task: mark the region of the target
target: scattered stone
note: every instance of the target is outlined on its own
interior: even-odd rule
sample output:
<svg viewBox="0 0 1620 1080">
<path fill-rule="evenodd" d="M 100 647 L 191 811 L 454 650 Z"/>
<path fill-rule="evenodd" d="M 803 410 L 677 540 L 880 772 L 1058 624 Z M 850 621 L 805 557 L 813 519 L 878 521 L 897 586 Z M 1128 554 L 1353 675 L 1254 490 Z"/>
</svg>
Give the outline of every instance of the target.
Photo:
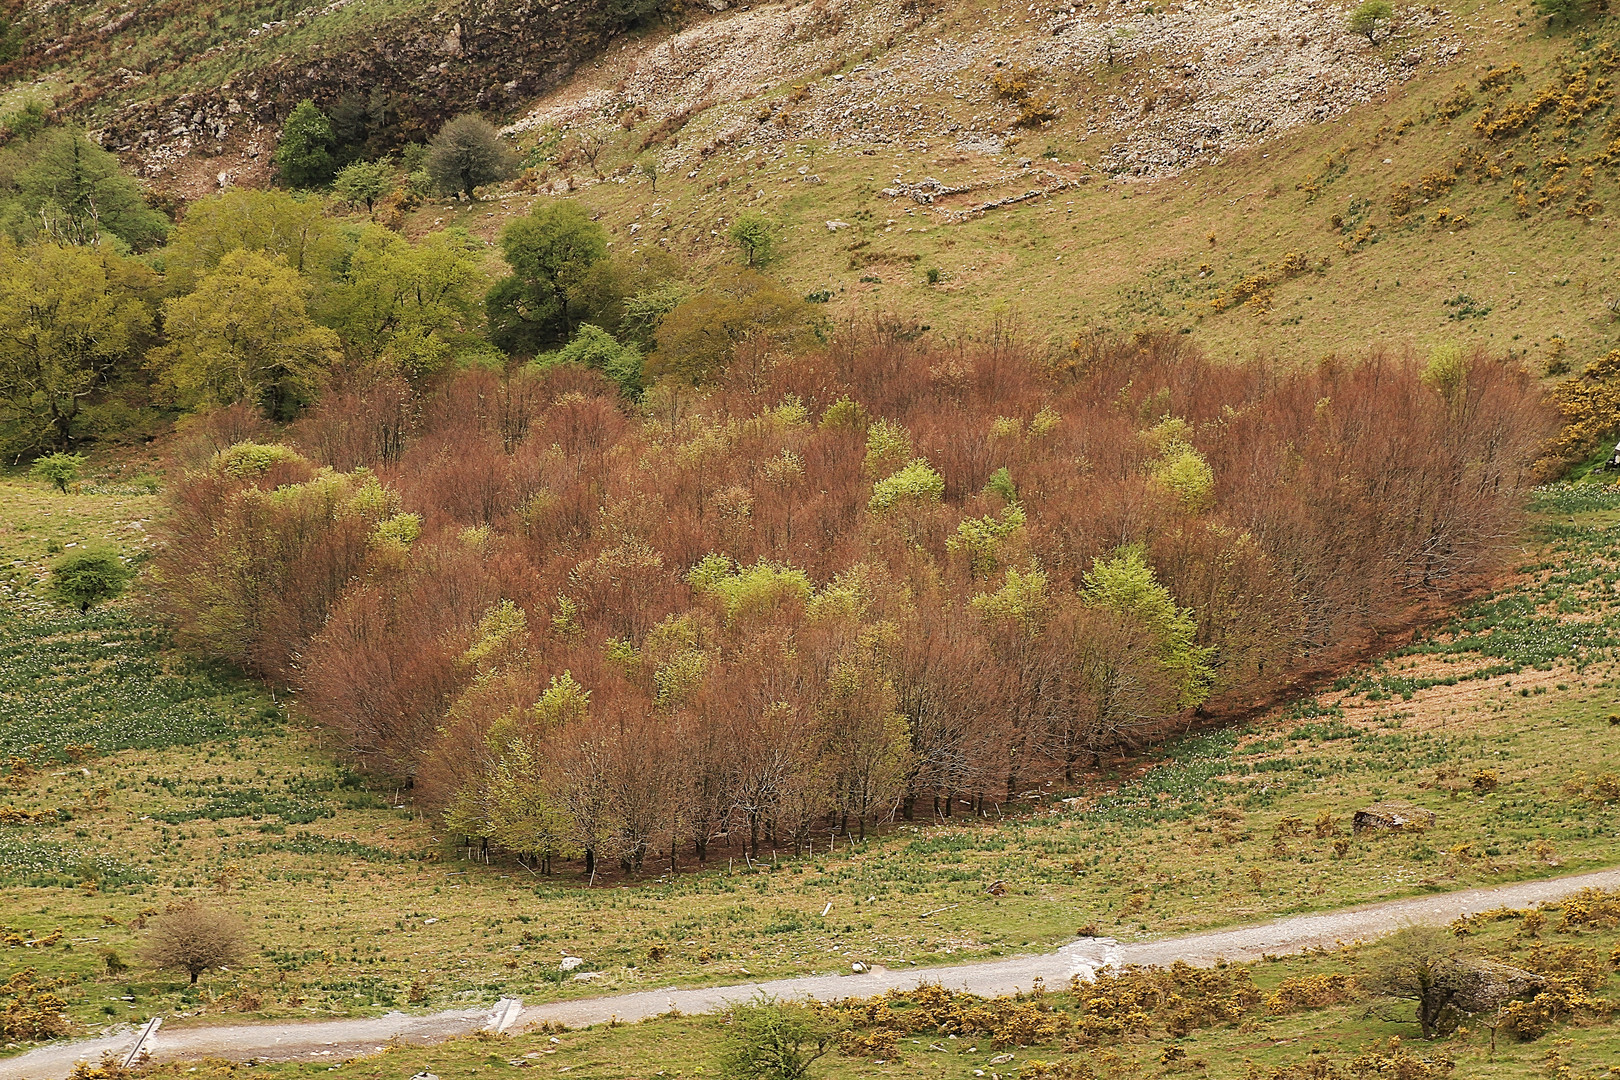
<svg viewBox="0 0 1620 1080">
<path fill-rule="evenodd" d="M 993 1057 L 988 1060 L 987 1064 L 994 1066 L 1005 1064 L 1014 1060 L 1014 1055 L 1011 1053 L 1003 1053 Z"/>
<path fill-rule="evenodd" d="M 994 896 L 1004 896 L 1007 890 L 1004 881 L 998 880 L 988 887 L 987 894 Z"/>
<path fill-rule="evenodd" d="M 860 962 L 853 962 L 851 966 L 852 973 L 859 974 L 865 973 L 868 969 L 866 965 Z"/>
<path fill-rule="evenodd" d="M 585 962 L 582 958 L 574 956 L 566 956 L 561 961 L 559 965 L 559 970 L 563 972 L 572 972 L 584 966 Z"/>
</svg>

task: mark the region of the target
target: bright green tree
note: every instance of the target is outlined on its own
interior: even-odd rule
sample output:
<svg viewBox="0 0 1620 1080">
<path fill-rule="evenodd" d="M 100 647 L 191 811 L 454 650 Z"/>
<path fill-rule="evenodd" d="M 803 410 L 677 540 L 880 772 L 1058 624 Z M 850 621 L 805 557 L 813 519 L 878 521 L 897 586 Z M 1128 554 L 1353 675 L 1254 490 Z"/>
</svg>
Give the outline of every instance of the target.
<svg viewBox="0 0 1620 1080">
<path fill-rule="evenodd" d="M 329 290 L 321 321 L 338 332 L 349 355 L 368 364 L 381 364 L 416 381 L 456 359 L 482 356 L 491 350 L 483 338 L 484 319 L 483 298 L 489 284 L 481 266 L 485 246 L 461 229 L 437 230 L 414 245 L 393 232 L 371 225 L 362 231 L 343 277 Z"/>
<path fill-rule="evenodd" d="M 537 204 L 529 215 L 509 223 L 502 232 L 500 242 L 504 258 L 514 273 L 493 286 L 486 302 L 493 343 L 511 354 L 536 353 L 546 346 L 569 338 L 573 328 L 573 305 L 593 266 L 606 256 L 606 232 L 573 202 L 545 202 Z"/>
<path fill-rule="evenodd" d="M 315 324 L 307 312 L 306 283 L 285 264 L 257 252 L 238 250 L 225 255 L 215 270 L 200 280 L 193 293 L 165 303 L 165 327 L 171 342 L 157 353 L 170 385 L 188 402 L 226 404 L 243 401 L 258 405 L 269 417 L 285 419 L 313 398 L 327 371 L 340 355 L 338 334 Z"/>
<path fill-rule="evenodd" d="M 331 181 L 336 171 L 337 163 L 333 153 L 335 138 L 330 119 L 309 99 L 305 99 L 294 108 L 284 124 L 274 157 L 281 181 L 289 187 L 303 188 L 323 186 Z"/>
<path fill-rule="evenodd" d="M 170 283 L 179 292 L 191 291 L 200 276 L 216 268 L 227 253 L 241 249 L 281 257 L 289 267 L 319 283 L 329 280 L 339 267 L 345 252 L 341 237 L 326 213 L 326 202 L 318 196 L 281 191 L 232 188 L 216 196 L 191 203 L 165 252 L 165 270 Z"/>
<path fill-rule="evenodd" d="M 1393 22 L 1394 10 L 1389 0 L 1364 0 L 1354 9 L 1349 18 L 1349 26 L 1352 31 L 1366 37 L 1370 44 L 1376 44 L 1378 35 L 1387 31 Z"/>
<path fill-rule="evenodd" d="M 43 244 L 22 248 L 0 238 L 0 440 L 14 453 L 46 447 L 68 448 L 79 435 L 86 403 L 121 375 L 134 372 L 152 325 L 152 312 L 145 298 L 153 287 L 153 276 L 143 265 L 108 251 Z"/>
<path fill-rule="evenodd" d="M 542 370 L 558 364 L 576 364 L 602 372 L 619 385 L 622 393 L 631 397 L 641 389 L 643 370 L 642 354 L 634 344 L 621 343 L 606 331 L 590 323 L 580 325 L 573 338 L 561 349 L 535 357 L 534 367 Z"/>
<path fill-rule="evenodd" d="M 1180 703 L 1184 708 L 1200 704 L 1208 698 L 1214 678 L 1213 648 L 1196 645 L 1197 625 L 1193 610 L 1179 607 L 1167 588 L 1159 583 L 1140 546 L 1121 547 L 1111 558 L 1095 560 L 1093 570 L 1084 575 L 1084 600 L 1089 606 L 1115 613 L 1141 626 L 1151 636 L 1159 663 L 1178 679 Z"/>
<path fill-rule="evenodd" d="M 494 127 L 475 114 L 462 114 L 446 122 L 430 143 L 425 164 L 426 169 L 440 190 L 463 193 L 469 200 L 473 199 L 475 187 L 507 179 L 515 168 L 511 154 L 501 142 Z"/>
<path fill-rule="evenodd" d="M 113 549 L 100 546 L 88 546 L 66 553 L 52 564 L 48 590 L 53 599 L 65 605 L 75 607 L 84 612 L 94 605 L 113 599 L 122 594 L 132 574 Z"/>
<path fill-rule="evenodd" d="M 32 463 L 29 474 L 34 479 L 53 485 L 63 494 L 67 493 L 69 484 L 78 479 L 85 461 L 83 454 L 57 452 L 41 456 Z"/>
<path fill-rule="evenodd" d="M 729 231 L 729 236 L 743 252 L 746 266 L 756 268 L 768 265 L 774 260 L 776 252 L 776 226 L 761 214 L 743 214 L 734 222 Z"/>
<path fill-rule="evenodd" d="M 387 160 L 353 162 L 338 172 L 333 185 L 334 192 L 345 201 L 353 205 L 365 205 L 368 214 L 372 213 L 375 202 L 392 190 L 394 183 L 394 168 Z"/>
<path fill-rule="evenodd" d="M 48 131 L 36 140 L 32 161 L 17 173 L 16 180 L 22 210 L 39 221 L 56 243 L 95 244 L 106 236 L 113 236 L 130 248 L 140 250 L 159 243 L 169 234 L 169 220 L 147 205 L 138 183 L 121 170 L 115 157 L 89 140 L 82 132 Z"/>
</svg>

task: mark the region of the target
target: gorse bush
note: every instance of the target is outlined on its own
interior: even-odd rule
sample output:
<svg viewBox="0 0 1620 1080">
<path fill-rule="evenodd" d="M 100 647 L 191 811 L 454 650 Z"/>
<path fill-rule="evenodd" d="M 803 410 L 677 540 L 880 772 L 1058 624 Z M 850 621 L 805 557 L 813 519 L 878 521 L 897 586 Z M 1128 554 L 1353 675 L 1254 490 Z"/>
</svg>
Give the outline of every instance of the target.
<svg viewBox="0 0 1620 1080">
<path fill-rule="evenodd" d="M 1006 347 L 950 351 L 876 335 L 717 367 L 712 390 L 650 400 L 638 416 L 603 376 L 574 363 L 446 377 L 403 416 L 391 390 L 323 402 L 290 435 L 300 454 L 233 449 L 178 482 L 154 577 L 183 639 L 304 690 L 304 703 L 370 769 L 414 780 L 417 794 L 447 810 L 451 829 L 550 860 L 577 856 L 631 870 L 739 833 L 753 855 L 765 844 L 803 850 L 818 828 L 852 831 L 923 806 L 947 813 L 960 797 L 997 803 L 1177 730 L 1185 710 L 1282 689 L 1303 662 L 1325 663 L 1374 625 L 1396 624 L 1426 600 L 1469 585 L 1493 563 L 1550 422 L 1515 368 L 1477 357 L 1441 392 L 1414 361 L 1379 358 L 1291 371 L 1210 364 L 1173 338 L 1097 345 L 1055 367 Z M 332 433 L 392 431 L 375 445 Z"/>
</svg>

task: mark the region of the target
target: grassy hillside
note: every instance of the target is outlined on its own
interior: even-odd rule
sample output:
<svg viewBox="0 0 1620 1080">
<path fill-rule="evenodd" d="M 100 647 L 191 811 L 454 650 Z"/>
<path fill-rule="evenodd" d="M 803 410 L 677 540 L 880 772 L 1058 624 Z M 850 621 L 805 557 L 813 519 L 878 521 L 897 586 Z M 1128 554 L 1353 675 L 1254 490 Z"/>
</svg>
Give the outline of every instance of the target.
<svg viewBox="0 0 1620 1080">
<path fill-rule="evenodd" d="M 472 860 L 400 791 L 368 789 L 290 715 L 255 688 L 167 651 L 137 597 L 83 617 L 50 610 L 36 599 L 47 547 L 105 534 L 136 550 L 153 498 L 116 486 L 64 497 L 8 480 L 3 535 L 13 598 L 0 622 L 8 663 L 1 695 L 8 817 L 0 829 L 0 892 L 13 949 L 7 964 L 62 981 L 78 1029 L 147 1014 L 333 1015 L 484 1001 L 509 993 L 535 999 L 841 969 L 856 959 L 918 966 L 1053 946 L 1085 926 L 1127 939 L 1441 889 L 1562 873 L 1613 861 L 1620 749 L 1613 648 L 1619 627 L 1610 554 L 1620 519 L 1620 493 L 1597 487 L 1547 489 L 1516 580 L 1421 641 L 1250 727 L 1188 738 L 1140 776 L 1100 779 L 1092 791 L 1040 800 L 1015 818 L 907 826 L 833 852 L 750 867 L 717 849 L 709 871 L 631 880 L 537 876 L 515 863 Z M 143 969 L 135 959 L 143 919 L 186 896 L 203 896 L 246 917 L 258 952 L 246 968 L 205 978 L 196 988 Z M 1347 819 L 1364 803 L 1401 797 L 1438 814 L 1433 831 L 1405 838 L 1351 837 Z M 591 979 L 558 981 L 562 954 L 586 957 Z"/>
<path fill-rule="evenodd" d="M 586 70 L 541 103 L 516 133 L 535 166 L 511 194 L 481 205 L 428 205 L 409 226 L 414 231 L 458 222 L 489 238 L 534 200 L 566 193 L 598 213 L 622 245 L 660 244 L 700 269 L 734 257 L 725 230 L 743 212 L 763 213 L 781 227 L 779 274 L 801 293 L 827 295 L 835 317 L 865 319 L 880 311 L 952 334 L 982 332 L 991 320 L 1061 344 L 1095 330 L 1179 329 L 1218 354 L 1305 358 L 1453 342 L 1521 355 L 1536 369 L 1556 371 L 1614 346 L 1620 277 L 1607 240 L 1616 194 L 1613 17 L 1570 30 L 1530 15 L 1527 5 L 1493 1 L 1453 5 L 1446 24 L 1464 46 L 1459 56 L 1423 65 L 1327 122 L 1277 126 L 1219 153 L 1185 145 L 1190 168 L 1152 168 L 1144 178 L 1117 171 L 1137 127 L 1175 141 L 1189 111 L 1223 108 L 1219 98 L 1176 103 L 1175 41 L 1139 58 L 1066 70 L 1040 68 L 1041 13 L 1013 17 L 962 4 L 911 32 L 750 89 L 744 101 L 700 99 L 691 91 L 636 121 L 634 78 L 662 55 L 656 41 L 622 59 Z M 918 132 L 893 117 L 893 93 L 866 80 L 914 62 L 929 39 L 985 54 L 934 90 L 907 87 L 904 106 L 918 108 Z M 1031 129 L 1017 127 L 1019 103 L 999 97 L 995 80 L 1016 69 L 1061 106 L 1055 119 Z M 879 109 L 876 128 L 855 133 L 816 119 L 822 98 Z M 921 202 L 894 193 L 931 177 L 968 193 Z M 1421 34 L 1384 41 L 1366 61 L 1396 63 Z M 980 213 L 972 208 L 1025 192 L 1047 194 Z M 579 156 L 585 131 L 604 146 L 593 164 Z M 965 129 L 939 139 L 937 110 Z M 1131 117 L 1113 102 L 1146 102 L 1150 110 Z M 656 184 L 632 164 L 658 158 Z"/>
</svg>

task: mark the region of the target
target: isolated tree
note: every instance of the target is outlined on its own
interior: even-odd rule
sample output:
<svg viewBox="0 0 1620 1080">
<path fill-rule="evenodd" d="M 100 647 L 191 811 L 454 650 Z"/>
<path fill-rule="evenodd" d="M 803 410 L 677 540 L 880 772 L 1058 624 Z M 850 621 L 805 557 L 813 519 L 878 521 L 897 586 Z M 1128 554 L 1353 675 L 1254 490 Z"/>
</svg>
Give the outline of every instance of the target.
<svg viewBox="0 0 1620 1080">
<path fill-rule="evenodd" d="M 461 192 L 471 201 L 476 187 L 509 178 L 514 167 L 511 154 L 502 143 L 495 128 L 476 114 L 462 114 L 447 122 L 431 141 L 425 165 L 436 185 L 443 191 Z"/>
<path fill-rule="evenodd" d="M 1370 44 L 1376 44 L 1379 34 L 1386 32 L 1393 23 L 1394 10 L 1390 0 L 1364 0 L 1354 9 L 1349 18 L 1349 26 L 1352 31 L 1367 38 Z"/>
<path fill-rule="evenodd" d="M 327 372 L 340 356 L 338 334 L 313 322 L 306 308 L 306 283 L 286 265 L 256 252 L 237 250 L 226 255 L 214 271 L 201 279 L 194 293 L 167 301 L 164 308 L 169 344 L 155 354 L 171 386 L 187 401 L 228 405 L 241 401 L 257 405 L 271 418 L 286 419 L 312 398 Z"/>
<path fill-rule="evenodd" d="M 593 266 L 606 256 L 606 232 L 573 202 L 538 203 L 529 215 L 509 223 L 500 236 L 501 251 L 513 274 L 494 285 L 486 301 L 492 342 L 509 353 L 535 353 L 547 345 L 566 339 L 573 331 L 572 309 L 577 295 Z"/>
<path fill-rule="evenodd" d="M 1447 1024 L 1448 1009 L 1454 1011 L 1453 1000 L 1470 986 L 1472 950 L 1447 929 L 1435 926 L 1416 925 L 1403 928 L 1383 939 L 1371 960 L 1371 986 L 1388 996 L 1415 1001 L 1417 1008 L 1416 1019 L 1425 1038 L 1434 1038 Z"/>
<path fill-rule="evenodd" d="M 236 964 L 248 954 L 245 925 L 235 915 L 207 907 L 196 901 L 189 901 L 152 920 L 142 950 L 143 959 L 155 968 L 185 972 L 193 985 L 203 972 Z"/>
<path fill-rule="evenodd" d="M 170 226 L 166 217 L 147 206 L 138 183 L 121 171 L 116 157 L 90 141 L 82 132 L 58 131 L 45 132 L 36 142 L 38 147 L 32 161 L 15 176 L 24 211 L 41 219 L 55 243 L 94 244 L 107 234 L 138 251 L 159 243 L 167 236 Z"/>
<path fill-rule="evenodd" d="M 294 108 L 284 123 L 274 157 L 282 182 L 291 187 L 319 187 L 331 181 L 338 166 L 333 153 L 335 138 L 330 119 L 309 99 L 305 99 Z"/>
<path fill-rule="evenodd" d="M 637 160 L 637 168 L 649 181 L 653 192 L 656 193 L 656 186 L 660 172 L 659 160 L 656 154 L 650 153 L 644 155 Z"/>
<path fill-rule="evenodd" d="M 776 227 L 770 220 L 759 214 L 744 214 L 735 221 L 729 231 L 729 236 L 743 252 L 746 266 L 756 268 L 768 265 L 774 260 L 776 251 Z"/>
<path fill-rule="evenodd" d="M 52 484 L 63 494 L 67 493 L 69 484 L 78 478 L 85 460 L 82 454 L 59 452 L 41 456 L 33 462 L 30 469 L 30 476 L 37 480 Z"/>
<path fill-rule="evenodd" d="M 48 590 L 53 599 L 62 604 L 78 608 L 83 613 L 94 605 L 114 599 L 122 593 L 133 573 L 110 547 L 90 546 L 66 553 L 52 564 Z"/>
<path fill-rule="evenodd" d="M 721 1075 L 738 1080 L 803 1080 L 810 1075 L 810 1066 L 833 1047 L 835 1031 L 814 1009 L 802 1003 L 781 1001 L 763 994 L 748 1003 L 736 1007 L 730 1012 L 720 1062 Z"/>
<path fill-rule="evenodd" d="M 122 374 L 133 371 L 154 320 L 146 299 L 154 276 L 140 264 L 107 251 L 42 244 L 22 249 L 0 238 L 0 439 L 15 453 L 46 447 L 68 448 L 81 433 L 83 409 L 90 398 Z"/>
<path fill-rule="evenodd" d="M 384 160 L 370 161 L 357 161 L 345 167 L 337 173 L 333 187 L 335 194 L 351 204 L 365 206 L 368 214 L 372 213 L 374 204 L 392 189 L 394 169 L 390 163 Z"/>
</svg>

